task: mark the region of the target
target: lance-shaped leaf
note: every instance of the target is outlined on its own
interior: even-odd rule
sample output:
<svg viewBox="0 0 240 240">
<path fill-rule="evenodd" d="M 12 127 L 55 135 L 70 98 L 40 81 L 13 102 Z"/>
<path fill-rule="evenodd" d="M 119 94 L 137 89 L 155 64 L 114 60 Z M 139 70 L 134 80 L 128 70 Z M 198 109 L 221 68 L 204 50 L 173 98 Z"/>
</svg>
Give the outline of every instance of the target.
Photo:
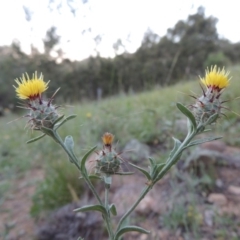
<svg viewBox="0 0 240 240">
<path fill-rule="evenodd" d="M 172 158 L 175 153 L 179 148 L 181 144 L 181 141 L 176 138 L 172 137 L 174 141 L 174 146 L 169 155 L 169 159 Z"/>
<path fill-rule="evenodd" d="M 45 134 L 50 136 L 54 139 L 56 140 L 53 130 L 49 128 L 45 127 L 42 126 L 41 129 L 41 131 Z"/>
<path fill-rule="evenodd" d="M 149 165 L 150 170 L 149 173 L 151 177 L 151 180 L 153 178 L 156 172 L 157 167 L 157 163 L 156 162 L 153 158 L 149 157 L 148 159 L 150 163 L 150 167 Z"/>
<path fill-rule="evenodd" d="M 107 211 L 106 211 L 105 207 L 104 207 L 101 205 L 88 205 L 86 206 L 72 210 L 75 212 L 83 212 L 92 211 L 96 211 L 100 212 L 104 215 L 106 216 L 107 215 Z"/>
<path fill-rule="evenodd" d="M 53 124 L 54 125 L 58 122 L 64 118 L 64 115 L 62 115 L 54 121 Z"/>
<path fill-rule="evenodd" d="M 159 173 L 165 165 L 165 163 L 158 163 L 160 164 L 156 164 L 153 168 L 150 169 L 151 175 L 151 179 L 153 179 L 153 180 L 157 177 Z"/>
<path fill-rule="evenodd" d="M 163 169 L 162 168 L 167 164 L 163 163 L 160 163 L 156 165 L 156 171 L 159 172 Z"/>
<path fill-rule="evenodd" d="M 67 117 L 63 120 L 63 121 L 58 124 L 55 125 L 54 128 L 56 130 L 65 123 L 70 120 L 76 117 L 78 115 L 71 115 Z"/>
<path fill-rule="evenodd" d="M 112 179 L 111 175 L 109 176 L 110 175 L 105 175 L 103 178 L 105 184 L 110 185 L 112 184 Z"/>
<path fill-rule="evenodd" d="M 112 203 L 109 207 L 110 212 L 115 216 L 117 215 L 117 211 L 115 205 L 113 204 Z"/>
<path fill-rule="evenodd" d="M 87 171 L 85 165 L 86 161 L 88 158 L 96 148 L 96 146 L 94 147 L 87 152 L 83 157 L 81 161 L 81 167 L 80 165 L 82 173 L 83 174 L 87 174 Z"/>
<path fill-rule="evenodd" d="M 130 165 L 142 172 L 147 178 L 149 180 L 151 180 L 151 177 L 150 174 L 147 172 L 148 171 L 142 168 L 137 166 L 137 165 L 130 163 L 128 164 Z"/>
<path fill-rule="evenodd" d="M 31 139 L 26 142 L 28 144 L 36 141 L 44 137 L 46 134 L 43 134 L 35 138 Z"/>
<path fill-rule="evenodd" d="M 69 135 L 68 137 L 67 135 L 64 141 L 64 144 L 66 148 L 67 148 L 73 158 L 75 156 L 74 151 L 74 142 L 73 137 Z M 69 161 L 73 163 L 74 160 L 69 156 Z"/>
<path fill-rule="evenodd" d="M 191 142 L 187 145 L 184 149 L 191 147 L 195 145 L 198 145 L 203 143 L 212 141 L 221 139 L 223 137 L 207 137 L 209 138 L 198 139 Z"/>
<path fill-rule="evenodd" d="M 200 122 L 197 128 L 197 133 L 199 134 L 205 131 L 205 124 L 204 124 Z"/>
<path fill-rule="evenodd" d="M 151 165 L 151 166 L 155 166 L 156 165 L 156 161 L 153 159 L 149 157 L 148 159 Z"/>
<path fill-rule="evenodd" d="M 208 118 L 208 120 L 204 123 L 205 127 L 207 125 L 213 124 L 211 123 L 217 122 L 215 121 L 219 118 L 219 114 L 217 113 L 213 115 Z"/>
<path fill-rule="evenodd" d="M 88 178 L 94 180 L 102 180 L 102 177 L 97 175 L 88 175 Z M 79 179 L 83 179 L 83 177 L 79 177 Z"/>
<path fill-rule="evenodd" d="M 150 231 L 148 231 L 140 227 L 134 226 L 127 226 L 122 228 L 116 233 L 116 234 L 114 238 L 114 240 L 119 240 L 120 237 L 124 234 L 128 232 L 134 232 L 132 231 L 146 234 L 148 234 L 150 233 Z"/>
<path fill-rule="evenodd" d="M 135 173 L 133 172 L 116 172 L 113 174 L 118 175 L 124 175 L 122 176 L 127 175 L 131 175 Z"/>
<path fill-rule="evenodd" d="M 210 129 L 204 129 L 203 133 L 204 131 L 204 133 L 209 132 L 212 130 Z"/>
<path fill-rule="evenodd" d="M 179 110 L 189 119 L 194 129 L 195 131 L 197 126 L 196 121 L 194 115 L 184 106 L 180 103 L 177 103 L 176 105 Z"/>
</svg>

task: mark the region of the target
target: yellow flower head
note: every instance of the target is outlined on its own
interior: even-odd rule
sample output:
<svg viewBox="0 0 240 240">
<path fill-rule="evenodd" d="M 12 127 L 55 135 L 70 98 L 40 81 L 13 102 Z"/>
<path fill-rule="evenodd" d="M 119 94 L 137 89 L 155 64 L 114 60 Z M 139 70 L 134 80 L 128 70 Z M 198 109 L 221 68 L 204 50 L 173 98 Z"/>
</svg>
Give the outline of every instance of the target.
<svg viewBox="0 0 240 240">
<path fill-rule="evenodd" d="M 214 90 L 220 91 L 225 88 L 229 85 L 230 78 L 228 77 L 229 73 L 228 71 L 227 73 L 223 67 L 222 70 L 215 65 L 214 68 L 212 65 L 209 72 L 209 69 L 206 70 L 205 78 L 200 78 L 203 84 L 208 88 L 210 88 Z"/>
<path fill-rule="evenodd" d="M 111 146 L 113 141 L 114 137 L 111 133 L 106 132 L 103 136 L 102 139 L 105 146 Z"/>
<path fill-rule="evenodd" d="M 47 83 L 43 81 L 43 77 L 42 73 L 38 79 L 37 74 L 37 72 L 34 73 L 32 79 L 30 79 L 27 73 L 22 75 L 22 78 L 18 79 L 15 80 L 18 86 L 13 86 L 15 89 L 18 98 L 23 99 L 36 100 L 34 99 L 40 98 L 42 93 L 47 90 L 49 81 Z"/>
<path fill-rule="evenodd" d="M 86 112 L 86 117 L 89 118 L 93 117 L 92 116 L 92 115 L 89 111 L 87 114 Z"/>
</svg>

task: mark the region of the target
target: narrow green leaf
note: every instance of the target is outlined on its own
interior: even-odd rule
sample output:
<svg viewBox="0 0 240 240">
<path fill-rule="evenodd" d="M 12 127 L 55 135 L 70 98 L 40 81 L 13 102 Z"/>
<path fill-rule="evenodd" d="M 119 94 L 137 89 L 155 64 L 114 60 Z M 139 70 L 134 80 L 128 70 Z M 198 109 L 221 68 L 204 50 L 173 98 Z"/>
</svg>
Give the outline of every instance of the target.
<svg viewBox="0 0 240 240">
<path fill-rule="evenodd" d="M 127 175 L 131 175 L 135 173 L 133 172 L 116 172 L 113 174 L 118 175 L 124 175 L 122 176 Z"/>
<path fill-rule="evenodd" d="M 189 110 L 184 106 L 180 103 L 177 103 L 176 105 L 179 110 L 189 119 L 194 129 L 195 130 L 197 126 L 196 121 L 194 116 L 191 112 L 190 110 Z"/>
<path fill-rule="evenodd" d="M 165 164 L 166 163 L 160 163 L 158 164 L 157 164 L 153 167 L 150 168 L 151 178 L 153 180 L 157 177 L 160 171 L 164 168 Z"/>
<path fill-rule="evenodd" d="M 181 141 L 176 138 L 172 137 L 172 138 L 174 141 L 174 146 L 169 155 L 169 159 L 171 159 L 177 150 L 180 146 L 181 145 Z"/>
<path fill-rule="evenodd" d="M 206 129 L 202 132 L 206 133 L 204 132 L 208 132 L 212 130 L 213 129 Z"/>
<path fill-rule="evenodd" d="M 81 212 L 94 211 L 98 211 L 105 215 L 107 214 L 107 212 L 105 208 L 106 207 L 104 207 L 101 205 L 88 205 L 86 206 L 72 210 L 75 212 Z"/>
<path fill-rule="evenodd" d="M 88 158 L 96 148 L 96 146 L 94 147 L 87 152 L 83 157 L 81 161 L 81 167 L 80 165 L 82 173 L 88 174 L 87 173 L 87 171 L 85 165 L 86 161 Z"/>
<path fill-rule="evenodd" d="M 73 151 L 74 145 L 74 141 L 72 136 L 70 135 L 68 136 L 66 136 L 64 141 L 64 145 L 65 145 L 67 149 L 68 147 L 68 150 Z"/>
<path fill-rule="evenodd" d="M 54 125 L 58 122 L 64 118 L 64 115 L 62 115 L 54 121 L 53 124 Z"/>
<path fill-rule="evenodd" d="M 129 164 L 140 171 L 146 176 L 148 180 L 151 180 L 151 177 L 147 170 L 144 169 L 135 165 L 136 164 L 129 163 Z"/>
<path fill-rule="evenodd" d="M 35 138 L 31 139 L 26 142 L 28 144 L 36 141 L 44 137 L 46 134 L 43 134 Z"/>
<path fill-rule="evenodd" d="M 148 159 L 150 162 L 151 166 L 155 166 L 156 165 L 156 161 L 153 159 L 149 157 Z"/>
<path fill-rule="evenodd" d="M 88 175 L 89 180 L 90 179 L 94 179 L 93 180 L 95 179 L 98 180 L 102 180 L 102 177 L 101 177 L 97 175 Z M 83 177 L 79 177 L 79 179 L 83 179 Z"/>
<path fill-rule="evenodd" d="M 205 131 L 205 124 L 200 123 L 197 128 L 197 133 L 199 134 Z"/>
<path fill-rule="evenodd" d="M 159 163 L 161 164 L 157 164 L 157 166 L 156 171 L 159 172 L 160 172 L 165 165 L 165 163 Z"/>
<path fill-rule="evenodd" d="M 42 126 L 41 129 L 41 130 L 43 133 L 48 135 L 54 138 L 55 139 L 54 133 L 52 129 L 48 128 Z"/>
<path fill-rule="evenodd" d="M 56 130 L 65 123 L 70 120 L 76 117 L 78 115 L 71 115 L 67 117 L 63 120 L 63 121 L 58 124 L 55 125 L 54 128 Z"/>
<path fill-rule="evenodd" d="M 157 174 L 157 164 L 153 165 L 155 166 L 150 166 L 150 172 L 151 180 L 154 179 Z"/>
<path fill-rule="evenodd" d="M 127 226 L 122 228 L 121 228 L 116 234 L 114 238 L 114 240 L 118 240 L 120 236 L 121 237 L 124 233 L 135 231 L 133 232 L 145 233 L 143 234 L 148 234 L 151 232 L 149 231 L 148 231 L 140 227 L 134 226 Z"/>
<path fill-rule="evenodd" d="M 112 183 L 112 176 L 111 175 L 109 176 L 110 175 L 106 175 L 102 178 L 104 179 L 104 183 L 108 185 L 111 185 Z"/>
<path fill-rule="evenodd" d="M 217 118 L 218 120 L 219 114 L 217 113 L 213 115 L 208 118 L 208 120 L 203 124 L 206 126 L 211 124 L 215 122 L 216 122 Z"/>
<path fill-rule="evenodd" d="M 187 145 L 184 149 L 191 147 L 195 145 L 198 145 L 203 143 L 212 141 L 221 139 L 223 137 L 207 137 L 209 138 L 198 139 L 191 142 Z"/>
<path fill-rule="evenodd" d="M 73 137 L 69 135 L 70 136 L 66 136 L 64 142 L 65 147 L 66 147 L 73 157 L 74 155 L 75 157 L 74 150 L 74 142 Z M 69 161 L 73 163 L 73 158 L 72 160 L 70 156 L 69 158 Z"/>
<path fill-rule="evenodd" d="M 114 216 L 118 215 L 117 214 L 117 211 L 115 205 L 113 204 L 112 203 L 109 207 L 109 209 Z"/>
</svg>

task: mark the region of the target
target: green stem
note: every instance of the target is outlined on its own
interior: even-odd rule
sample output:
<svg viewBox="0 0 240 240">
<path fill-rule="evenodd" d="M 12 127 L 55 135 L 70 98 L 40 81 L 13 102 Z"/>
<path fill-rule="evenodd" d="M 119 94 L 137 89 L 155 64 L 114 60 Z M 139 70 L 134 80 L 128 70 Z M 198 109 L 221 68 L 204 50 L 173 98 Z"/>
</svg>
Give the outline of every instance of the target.
<svg viewBox="0 0 240 240">
<path fill-rule="evenodd" d="M 123 223 L 126 219 L 133 211 L 138 205 L 140 202 L 146 195 L 151 189 L 152 187 L 152 185 L 148 186 L 146 186 L 142 191 L 139 197 L 133 205 L 129 208 L 127 212 L 123 215 L 118 224 L 117 231 L 115 232 L 119 231 Z"/>
<path fill-rule="evenodd" d="M 110 240 L 113 240 L 114 235 L 113 232 L 111 222 L 111 218 L 109 208 L 109 201 L 108 203 L 109 197 L 109 187 L 107 186 L 105 186 L 105 208 L 107 211 L 107 216 L 105 216 L 105 221 L 107 229 L 109 234 Z"/>
<path fill-rule="evenodd" d="M 114 239 L 114 235 L 112 226 L 111 221 L 111 217 L 109 207 L 109 190 L 111 185 L 112 179 L 111 175 L 106 175 L 105 177 L 104 175 L 105 189 L 105 208 L 107 212 L 107 214 L 104 219 L 106 224 L 106 225 L 109 235 L 110 240 L 113 240 Z"/>
<path fill-rule="evenodd" d="M 143 190 L 140 196 L 127 212 L 123 215 L 119 222 L 117 229 L 117 231 L 119 231 L 122 225 L 125 220 L 137 206 L 140 202 L 146 195 L 151 189 L 155 183 L 161 179 L 176 162 L 178 159 L 179 154 L 183 151 L 184 147 L 193 139 L 196 134 L 195 130 L 194 132 L 188 134 L 183 142 L 179 147 L 178 149 L 169 161 L 167 161 L 168 163 L 162 170 L 158 175 L 157 177 L 150 186 L 146 186 Z"/>
<path fill-rule="evenodd" d="M 181 154 L 184 149 L 197 134 L 195 131 L 193 132 L 188 134 L 182 143 L 179 147 L 178 149 L 174 154 L 171 159 L 167 160 L 167 164 L 164 167 L 160 172 L 156 178 L 153 182 L 153 184 L 154 184 L 160 180 L 169 170 L 177 161 L 179 158 L 179 154 Z"/>
<path fill-rule="evenodd" d="M 66 147 L 64 143 L 59 135 L 55 130 L 54 132 L 54 136 L 57 141 L 61 146 L 75 165 L 82 174 L 82 176 L 85 181 L 92 192 L 94 196 L 95 196 L 99 203 L 100 204 L 103 206 L 103 202 L 102 201 L 98 195 L 94 187 L 88 177 L 83 174 L 80 167 L 78 163 L 78 159 L 70 152 L 69 151 Z"/>
<path fill-rule="evenodd" d="M 105 207 L 108 211 L 109 209 L 108 203 L 109 193 L 109 188 L 105 187 Z"/>
<path fill-rule="evenodd" d="M 104 206 L 103 202 L 102 201 L 98 195 L 94 187 L 88 177 L 82 172 L 80 167 L 78 163 L 78 160 L 75 155 L 68 150 L 65 145 L 58 133 L 55 131 L 54 130 L 54 135 L 55 139 L 61 146 L 78 169 L 81 173 L 83 178 L 94 195 L 98 201 L 100 205 Z M 113 240 L 114 236 L 112 228 L 111 221 L 108 204 L 109 186 L 107 187 L 106 185 L 105 190 L 105 207 L 107 211 L 107 215 L 103 218 L 106 224 L 106 226 L 110 239 L 111 240 Z"/>
</svg>

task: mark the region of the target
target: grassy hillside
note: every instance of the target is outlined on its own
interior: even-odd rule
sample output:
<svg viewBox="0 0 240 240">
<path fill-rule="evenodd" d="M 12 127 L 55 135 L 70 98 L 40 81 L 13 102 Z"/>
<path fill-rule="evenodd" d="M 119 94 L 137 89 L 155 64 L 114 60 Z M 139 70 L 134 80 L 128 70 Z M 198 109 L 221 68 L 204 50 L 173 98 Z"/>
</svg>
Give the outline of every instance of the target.
<svg viewBox="0 0 240 240">
<path fill-rule="evenodd" d="M 194 103 L 194 99 L 188 96 L 188 94 L 199 96 L 201 93 L 198 76 L 193 81 L 181 82 L 173 86 L 162 88 L 157 86 L 153 91 L 145 92 L 140 94 L 122 95 L 97 102 L 86 102 L 63 106 L 61 110 L 65 115 L 73 114 L 77 114 L 77 118 L 73 119 L 60 130 L 60 134 L 64 137 L 71 134 L 75 140 L 76 154 L 81 155 L 88 149 L 96 144 L 100 144 L 103 133 L 107 131 L 113 133 L 120 149 L 131 139 L 135 138 L 152 146 L 162 146 L 166 149 L 171 147 L 171 136 L 180 134 L 174 132 L 174 124 L 176 120 L 183 117 L 175 107 L 175 102 L 182 102 L 185 106 Z M 77 170 L 68 163 L 65 155 L 58 145 L 49 138 L 45 138 L 31 144 L 27 144 L 24 142 L 40 134 L 24 128 L 26 121 L 19 116 L 7 113 L 5 117 L 0 118 L 1 137 L 0 140 L 0 167 L 1 171 L 0 176 L 0 197 L 3 202 L 4 194 L 12 185 L 11 181 L 25 174 L 26 170 L 36 167 L 44 168 L 46 172 L 52 172 L 45 178 L 58 178 L 64 182 L 65 180 L 74 182 L 78 181 L 74 176 L 78 176 Z M 223 117 L 214 129 L 217 133 L 224 136 L 224 140 L 232 145 L 237 145 L 240 143 L 239 136 L 240 125 L 238 120 L 239 116 L 226 110 L 227 118 Z M 230 68 L 232 78 L 230 87 L 224 92 L 223 99 L 233 99 L 239 96 L 240 83 L 239 79 L 240 73 L 240 66 L 235 66 Z M 240 115 L 239 100 L 234 100 L 225 105 Z M 59 172 L 64 169 L 64 173 L 60 176 L 53 173 L 56 169 Z M 19 119 L 8 124 L 7 123 L 15 119 Z M 49 185 L 53 184 L 52 180 Z"/>
</svg>

